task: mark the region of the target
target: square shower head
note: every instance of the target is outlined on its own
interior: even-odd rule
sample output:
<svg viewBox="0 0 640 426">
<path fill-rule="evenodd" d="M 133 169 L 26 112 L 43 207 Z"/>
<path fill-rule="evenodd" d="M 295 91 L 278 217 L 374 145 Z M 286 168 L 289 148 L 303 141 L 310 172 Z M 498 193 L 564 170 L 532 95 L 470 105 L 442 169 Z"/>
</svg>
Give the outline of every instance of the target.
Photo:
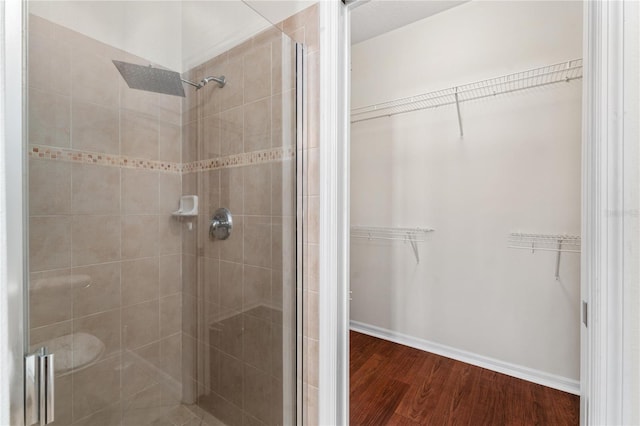
<svg viewBox="0 0 640 426">
<path fill-rule="evenodd" d="M 150 66 L 144 66 L 113 60 L 113 62 L 130 88 L 135 89 L 148 91 L 176 96 L 185 97 L 181 76 L 178 72 L 157 68 Z"/>
</svg>

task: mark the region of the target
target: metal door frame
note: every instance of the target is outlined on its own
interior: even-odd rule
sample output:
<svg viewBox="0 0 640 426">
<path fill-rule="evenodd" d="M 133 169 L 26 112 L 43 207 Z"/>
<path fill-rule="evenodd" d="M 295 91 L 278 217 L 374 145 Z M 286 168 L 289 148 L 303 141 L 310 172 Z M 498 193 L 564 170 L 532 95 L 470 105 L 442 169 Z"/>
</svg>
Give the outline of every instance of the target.
<svg viewBox="0 0 640 426">
<path fill-rule="evenodd" d="M 7 421 L 12 425 L 24 425 L 24 419 L 24 358 L 27 348 L 27 308 L 26 279 L 27 263 L 26 253 L 27 229 L 25 146 L 26 90 L 26 4 L 24 0 L 9 0 L 4 2 L 2 45 L 4 56 L 4 71 L 2 105 L 4 120 L 4 152 L 0 167 L 3 173 L 0 191 L 4 192 L 0 202 L 1 234 L 6 234 L 6 239 L 0 247 L 2 254 L 0 269 L 4 272 L 0 282 L 0 320 L 0 338 L 4 341 L 0 345 L 0 358 L 3 366 L 0 383 L 2 387 L 0 394 L 0 423 Z"/>
</svg>

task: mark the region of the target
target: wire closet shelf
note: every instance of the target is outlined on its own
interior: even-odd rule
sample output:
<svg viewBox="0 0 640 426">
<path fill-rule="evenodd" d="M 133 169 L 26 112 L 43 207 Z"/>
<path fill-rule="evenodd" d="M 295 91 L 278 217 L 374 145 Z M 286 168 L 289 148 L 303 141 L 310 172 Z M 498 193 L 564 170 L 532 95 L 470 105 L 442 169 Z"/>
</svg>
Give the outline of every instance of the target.
<svg viewBox="0 0 640 426">
<path fill-rule="evenodd" d="M 538 234 L 516 233 L 510 233 L 508 241 L 508 248 L 524 250 L 529 250 L 533 253 L 538 250 L 556 252 L 555 276 L 556 280 L 560 280 L 560 269 L 561 253 L 581 253 L 581 236 L 561 234 Z"/>
<path fill-rule="evenodd" d="M 509 248 L 530 250 L 534 252 L 537 250 L 559 252 L 581 253 L 581 237 L 572 235 L 560 234 L 555 235 L 549 234 L 538 234 L 516 233 L 511 233 L 509 237 Z"/>
<path fill-rule="evenodd" d="M 428 228 L 413 228 L 391 227 L 378 227 L 356 226 L 351 226 L 351 237 L 355 239 L 374 240 L 400 241 L 409 242 L 413 250 L 417 263 L 419 263 L 419 255 L 417 243 L 426 241 L 426 235 L 435 230 Z"/>
<path fill-rule="evenodd" d="M 541 67 L 472 83 L 385 102 L 351 109 L 351 122 L 354 123 L 397 114 L 455 104 L 459 109 L 459 103 L 510 93 L 533 88 L 546 86 L 562 82 L 569 82 L 583 77 L 583 59 L 574 59 L 569 61 Z"/>
</svg>

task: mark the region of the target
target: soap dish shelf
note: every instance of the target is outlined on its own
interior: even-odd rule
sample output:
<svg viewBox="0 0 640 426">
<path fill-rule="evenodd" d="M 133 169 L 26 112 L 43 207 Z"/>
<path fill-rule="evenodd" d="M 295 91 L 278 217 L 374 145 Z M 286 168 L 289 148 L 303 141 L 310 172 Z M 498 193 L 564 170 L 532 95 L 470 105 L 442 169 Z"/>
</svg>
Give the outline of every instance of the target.
<svg viewBox="0 0 640 426">
<path fill-rule="evenodd" d="M 177 217 L 194 217 L 198 215 L 198 195 L 187 195 L 180 198 L 180 202 L 179 209 L 171 214 Z"/>
</svg>

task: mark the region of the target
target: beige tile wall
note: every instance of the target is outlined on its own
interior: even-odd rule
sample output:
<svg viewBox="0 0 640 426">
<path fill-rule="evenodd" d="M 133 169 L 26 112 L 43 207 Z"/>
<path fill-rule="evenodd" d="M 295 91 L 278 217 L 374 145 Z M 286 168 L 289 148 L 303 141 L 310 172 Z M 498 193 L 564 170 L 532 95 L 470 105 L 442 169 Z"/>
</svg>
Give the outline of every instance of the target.
<svg viewBox="0 0 640 426">
<path fill-rule="evenodd" d="M 42 159 L 34 155 L 29 158 L 30 264 L 30 312 L 31 344 L 34 348 L 59 336 L 66 348 L 56 348 L 58 363 L 56 424 L 119 424 L 122 417 L 125 424 L 139 425 L 174 412 L 180 396 L 182 343 L 181 224 L 171 217 L 182 191 L 180 174 L 165 171 L 126 168 L 104 162 L 97 164 Z M 139 159 L 179 163 L 181 159 L 181 101 L 177 98 L 134 91 L 127 88 L 110 59 L 144 61 L 34 16 L 30 16 L 29 41 L 29 143 L 43 147 L 72 149 Z M 87 366 L 82 360 L 82 338 L 80 333 L 92 334 L 102 342 L 105 350 Z M 60 371 L 66 355 L 74 371 Z"/>
</svg>

